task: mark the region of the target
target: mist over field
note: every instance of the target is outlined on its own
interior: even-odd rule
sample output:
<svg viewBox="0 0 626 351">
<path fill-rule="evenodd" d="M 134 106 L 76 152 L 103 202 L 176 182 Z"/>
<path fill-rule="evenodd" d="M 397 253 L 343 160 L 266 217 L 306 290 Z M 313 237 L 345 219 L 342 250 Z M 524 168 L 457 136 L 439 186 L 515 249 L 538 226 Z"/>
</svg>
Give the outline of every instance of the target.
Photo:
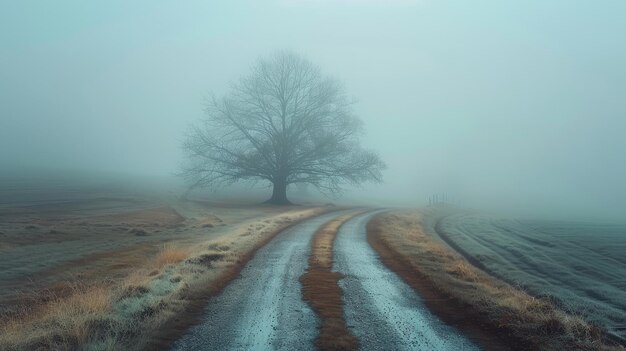
<svg viewBox="0 0 626 351">
<path fill-rule="evenodd" d="M 626 99 L 626 3 L 619 1 L 588 2 L 554 1 L 477 1 L 274 0 L 270 1 L 185 2 L 123 1 L 94 2 L 76 1 L 36 2 L 22 0 L 0 4 L 0 178 L 5 179 L 63 179 L 64 174 L 86 181 L 116 178 L 151 179 L 158 184 L 182 182 L 175 175 L 184 159 L 181 146 L 189 126 L 204 117 L 203 108 L 209 94 L 225 95 L 231 83 L 247 73 L 253 61 L 279 50 L 292 50 L 320 66 L 324 74 L 338 78 L 356 100 L 355 111 L 364 122 L 363 147 L 377 151 L 387 166 L 382 184 L 364 184 L 362 188 L 348 190 L 341 200 L 386 205 L 423 205 L 433 193 L 444 193 L 461 206 L 524 216 L 569 217 L 580 219 L 623 220 L 626 209 Z"/>
</svg>

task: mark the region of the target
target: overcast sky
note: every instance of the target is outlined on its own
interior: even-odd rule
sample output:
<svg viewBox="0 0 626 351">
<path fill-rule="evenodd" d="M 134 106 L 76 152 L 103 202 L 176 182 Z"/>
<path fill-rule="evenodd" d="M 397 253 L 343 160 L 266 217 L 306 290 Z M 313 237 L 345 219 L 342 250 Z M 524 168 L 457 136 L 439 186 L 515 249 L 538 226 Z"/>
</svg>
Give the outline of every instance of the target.
<svg viewBox="0 0 626 351">
<path fill-rule="evenodd" d="M 525 1 L 345 0 L 192 1 L 22 1 L 0 2 L 0 162 L 2 170 L 35 168 L 80 169 L 147 175 L 169 175 L 176 171 L 182 157 L 180 145 L 188 124 L 202 118 L 203 98 L 211 93 L 225 94 L 229 83 L 242 75 L 256 58 L 281 49 L 295 50 L 321 66 L 324 72 L 340 79 L 359 103 L 355 106 L 367 129 L 364 146 L 378 150 L 388 165 L 384 184 L 364 187 L 368 198 L 385 198 L 395 203 L 423 203 L 428 193 L 444 192 L 470 206 L 577 215 L 589 213 L 623 219 L 626 212 L 626 7 L 624 0 L 590 1 L 552 0 Z"/>
</svg>

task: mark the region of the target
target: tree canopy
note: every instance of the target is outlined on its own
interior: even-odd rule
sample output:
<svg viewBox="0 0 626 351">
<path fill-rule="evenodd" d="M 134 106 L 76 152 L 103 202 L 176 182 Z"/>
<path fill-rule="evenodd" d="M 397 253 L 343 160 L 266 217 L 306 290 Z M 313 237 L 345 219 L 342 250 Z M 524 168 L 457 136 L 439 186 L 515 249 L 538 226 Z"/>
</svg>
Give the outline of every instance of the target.
<svg viewBox="0 0 626 351">
<path fill-rule="evenodd" d="M 351 101 L 338 81 L 322 74 L 319 68 L 303 57 L 290 52 L 279 52 L 267 58 L 261 58 L 251 67 L 251 72 L 232 85 L 230 92 L 222 98 L 211 97 L 206 107 L 207 118 L 192 127 L 183 146 L 189 161 L 184 168 L 183 174 L 193 187 L 213 186 L 241 181 L 266 181 L 273 186 L 272 198 L 267 202 L 278 204 L 288 204 L 287 187 L 292 184 L 305 183 L 311 184 L 321 191 L 333 193 L 339 192 L 344 184 L 359 184 L 366 181 L 380 182 L 385 165 L 376 153 L 362 148 L 358 140 L 362 130 L 362 122 L 353 112 Z"/>
</svg>

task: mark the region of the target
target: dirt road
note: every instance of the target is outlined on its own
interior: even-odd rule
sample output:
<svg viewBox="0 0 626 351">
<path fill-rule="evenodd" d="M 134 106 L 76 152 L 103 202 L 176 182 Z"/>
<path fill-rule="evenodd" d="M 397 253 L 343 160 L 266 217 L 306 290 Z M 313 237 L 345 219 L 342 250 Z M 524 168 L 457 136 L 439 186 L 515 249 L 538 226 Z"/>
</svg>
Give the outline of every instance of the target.
<svg viewBox="0 0 626 351">
<path fill-rule="evenodd" d="M 299 277 L 305 272 L 310 251 L 310 242 L 313 235 L 320 226 L 343 213 L 335 212 L 308 220 L 285 231 L 256 253 L 255 257 L 244 268 L 239 278 L 232 282 L 221 294 L 210 301 L 206 309 L 206 316 L 201 324 L 195 327 L 174 345 L 174 350 L 312 350 L 319 323 L 318 319 L 301 297 L 301 288 Z"/>
<path fill-rule="evenodd" d="M 242 271 L 240 277 L 231 283 L 222 293 L 211 300 L 206 308 L 204 320 L 173 345 L 175 350 L 315 350 L 314 341 L 319 331 L 320 320 L 302 298 L 299 277 L 305 272 L 311 249 L 311 239 L 320 226 L 347 212 L 336 212 L 308 220 L 282 233 L 260 250 Z M 452 328 L 445 325 L 427 311 L 420 299 L 404 282 L 380 263 L 375 253 L 367 244 L 364 226 L 374 213 L 370 213 L 353 218 L 340 227 L 334 248 L 334 269 L 346 275 L 340 282 L 345 297 L 345 315 L 348 326 L 358 338 L 361 350 L 471 350 L 477 348 Z"/>
</svg>

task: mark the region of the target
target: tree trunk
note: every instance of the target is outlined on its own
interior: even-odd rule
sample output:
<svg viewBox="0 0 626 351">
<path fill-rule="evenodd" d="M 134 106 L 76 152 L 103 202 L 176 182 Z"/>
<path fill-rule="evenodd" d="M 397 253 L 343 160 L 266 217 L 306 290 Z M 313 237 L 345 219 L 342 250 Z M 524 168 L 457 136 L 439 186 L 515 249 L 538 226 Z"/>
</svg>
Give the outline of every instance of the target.
<svg viewBox="0 0 626 351">
<path fill-rule="evenodd" d="M 272 204 L 279 205 L 288 205 L 292 203 L 287 199 L 287 182 L 284 180 L 277 180 L 273 182 L 273 188 L 272 197 L 265 202 Z"/>
</svg>

